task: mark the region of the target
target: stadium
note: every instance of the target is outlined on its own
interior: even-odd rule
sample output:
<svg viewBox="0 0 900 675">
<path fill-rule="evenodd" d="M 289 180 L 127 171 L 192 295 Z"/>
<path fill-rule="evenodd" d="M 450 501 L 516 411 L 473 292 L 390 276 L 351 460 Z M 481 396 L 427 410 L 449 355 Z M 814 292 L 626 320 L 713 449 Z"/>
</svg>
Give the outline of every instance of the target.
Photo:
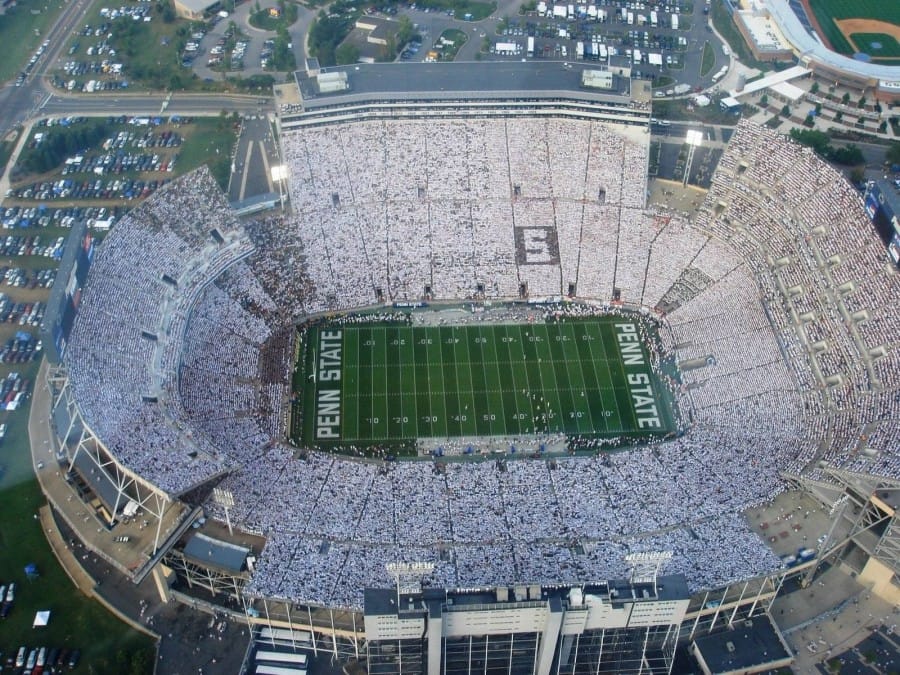
<svg viewBox="0 0 900 675">
<path fill-rule="evenodd" d="M 281 116 L 281 145 L 291 212 L 239 222 L 205 169 L 176 180 L 124 217 L 89 257 L 73 253 L 58 298 L 65 319 L 46 328 L 57 360 L 47 370 L 60 463 L 70 484 L 108 530 L 135 537 L 126 552 L 89 536 L 95 527 L 68 520 L 89 546 L 137 582 L 152 574 L 164 596 L 204 603 L 308 647 L 367 664 L 369 672 L 467 672 L 479 644 L 502 672 L 669 672 L 677 642 L 715 627 L 765 612 L 789 571 L 741 514 L 792 486 L 814 483 L 823 494 L 842 495 L 848 475 L 885 488 L 898 479 L 897 275 L 852 186 L 811 152 L 762 127 L 739 123 L 696 216 L 646 208 L 649 108 L 629 94 L 587 92 L 561 72 L 550 95 L 498 95 L 488 78 L 466 96 L 426 77 L 405 107 L 391 98 L 391 82 L 378 78 L 375 96 L 365 91 L 367 71 L 347 70 L 351 85 Z M 883 562 L 895 535 L 879 520 Z M 632 616 L 617 624 L 625 592 Z"/>
</svg>

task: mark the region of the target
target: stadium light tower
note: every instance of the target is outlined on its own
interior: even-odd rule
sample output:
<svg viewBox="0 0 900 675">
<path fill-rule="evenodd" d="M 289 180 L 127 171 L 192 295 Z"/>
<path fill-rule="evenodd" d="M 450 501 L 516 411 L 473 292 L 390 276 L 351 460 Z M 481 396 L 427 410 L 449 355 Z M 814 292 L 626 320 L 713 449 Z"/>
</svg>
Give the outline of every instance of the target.
<svg viewBox="0 0 900 675">
<path fill-rule="evenodd" d="M 645 583 L 652 584 L 655 594 L 657 591 L 657 579 L 660 571 L 664 563 L 671 559 L 674 554 L 670 551 L 657 551 L 655 552 L 637 552 L 628 554 L 625 558 L 626 563 L 631 567 L 630 582 L 633 585 L 639 583 Z"/>
<path fill-rule="evenodd" d="M 687 132 L 685 141 L 688 146 L 688 155 L 686 160 L 685 171 L 683 181 L 683 187 L 686 187 L 688 181 L 696 147 L 699 147 L 702 143 L 703 137 L 702 132 L 695 130 L 688 130 Z"/>
<path fill-rule="evenodd" d="M 286 165 L 282 164 L 278 164 L 271 167 L 270 172 L 272 181 L 278 183 L 281 210 L 284 210 L 284 189 L 283 182 L 288 178 L 288 170 Z"/>
<path fill-rule="evenodd" d="M 230 521 L 230 516 L 229 511 L 234 505 L 234 497 L 231 491 L 220 488 L 213 488 L 213 496 L 214 502 L 223 508 L 225 513 L 227 526 L 229 530 L 229 534 L 233 535 L 232 525 Z"/>
<path fill-rule="evenodd" d="M 394 562 L 386 564 L 386 570 L 394 577 L 397 596 L 397 605 L 399 608 L 402 595 L 417 594 L 421 592 L 421 581 L 433 571 L 435 564 L 430 562 Z"/>
</svg>

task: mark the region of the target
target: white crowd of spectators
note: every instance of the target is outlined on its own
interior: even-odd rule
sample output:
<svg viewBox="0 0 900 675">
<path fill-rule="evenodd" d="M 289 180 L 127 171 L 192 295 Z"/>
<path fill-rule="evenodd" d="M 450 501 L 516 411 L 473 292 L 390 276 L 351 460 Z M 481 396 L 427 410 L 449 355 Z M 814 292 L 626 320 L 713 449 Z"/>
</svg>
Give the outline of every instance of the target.
<svg viewBox="0 0 900 675">
<path fill-rule="evenodd" d="M 897 285 L 859 199 L 835 171 L 801 148 L 749 123 L 739 124 L 695 224 L 678 214 L 642 211 L 647 148 L 600 123 L 546 120 L 337 123 L 283 136 L 284 156 L 291 169 L 292 218 L 256 221 L 242 233 L 202 172 L 169 185 L 117 225 L 99 251 L 66 360 L 85 416 L 120 459 L 165 489 L 183 488 L 230 465 L 238 468 L 221 484 L 234 494 L 231 522 L 267 537 L 248 592 L 302 602 L 361 607 L 363 587 L 389 583 L 384 564 L 401 560 L 434 561 L 433 585 L 461 586 L 603 579 L 624 574 L 624 553 L 668 548 L 677 554 L 667 570 L 684 573 L 692 588 L 714 586 L 776 568 L 779 561 L 741 519 L 743 509 L 772 499 L 783 487 L 779 472 L 815 471 L 817 461 L 900 477 L 896 339 Z M 290 324 L 312 312 L 421 298 L 427 284 L 436 298 L 516 297 L 523 280 L 536 295 L 566 295 L 569 284 L 606 309 L 616 287 L 624 300 L 664 313 L 661 338 L 682 364 L 681 384 L 674 383 L 688 432 L 632 451 L 588 457 L 393 463 L 357 461 L 279 443 L 291 356 Z M 522 264 L 513 231 L 519 227 L 550 227 L 559 243 L 559 263 L 542 267 Z M 141 398 L 159 387 L 163 403 L 173 393 L 155 367 L 158 345 L 140 335 L 169 326 L 163 351 L 179 348 L 178 399 L 166 405 Z M 189 274 L 201 252 L 217 281 Z M 176 289 L 192 302 L 184 309 L 162 275 L 191 282 Z M 213 227 L 237 239 L 222 245 L 209 238 Z M 218 505 L 206 505 L 212 517 L 225 517 Z M 598 311 L 578 304 L 570 312 Z"/>
</svg>

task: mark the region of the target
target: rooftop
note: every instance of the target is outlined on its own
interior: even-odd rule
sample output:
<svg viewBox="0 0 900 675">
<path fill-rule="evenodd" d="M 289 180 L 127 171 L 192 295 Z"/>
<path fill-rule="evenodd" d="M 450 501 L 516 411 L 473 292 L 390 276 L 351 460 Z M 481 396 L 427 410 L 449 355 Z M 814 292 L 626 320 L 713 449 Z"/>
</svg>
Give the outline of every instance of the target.
<svg viewBox="0 0 900 675">
<path fill-rule="evenodd" d="M 596 64 L 587 65 L 555 61 L 497 62 L 478 63 L 466 62 L 360 64 L 328 68 L 324 72 L 345 72 L 350 86 L 346 90 L 324 94 L 320 92 L 315 79 L 302 72 L 295 74 L 306 108 L 322 107 L 368 99 L 377 93 L 381 99 L 423 99 L 436 100 L 462 98 L 508 99 L 518 95 L 525 96 L 539 92 L 544 93 L 577 94 L 577 98 L 588 101 L 624 104 L 631 94 L 629 78 L 614 76 L 614 90 L 600 91 L 582 87 L 582 71 L 598 69 Z"/>
<path fill-rule="evenodd" d="M 176 0 L 177 4 L 189 10 L 193 13 L 202 13 L 217 3 L 220 0 Z"/>
<path fill-rule="evenodd" d="M 773 669 L 783 662 L 792 660 L 792 656 L 786 647 L 776 627 L 768 616 L 762 615 L 735 625 L 733 629 L 696 638 L 693 643 L 692 650 L 711 672 L 719 673 L 746 672 L 765 666 Z"/>
</svg>

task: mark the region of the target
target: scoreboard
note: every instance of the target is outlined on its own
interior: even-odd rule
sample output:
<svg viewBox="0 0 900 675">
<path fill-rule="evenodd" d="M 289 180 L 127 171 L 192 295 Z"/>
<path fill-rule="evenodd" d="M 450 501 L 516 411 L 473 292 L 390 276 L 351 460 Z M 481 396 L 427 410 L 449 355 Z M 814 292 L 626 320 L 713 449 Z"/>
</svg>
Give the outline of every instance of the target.
<svg viewBox="0 0 900 675">
<path fill-rule="evenodd" d="M 880 180 L 869 183 L 864 198 L 865 210 L 886 247 L 893 262 L 900 268 L 900 190 L 892 182 L 885 180 Z"/>
<path fill-rule="evenodd" d="M 50 362 L 56 364 L 62 361 L 68 339 L 77 314 L 82 292 L 94 254 L 96 242 L 88 229 L 86 221 L 82 220 L 74 224 L 67 240 L 54 283 L 50 293 L 46 312 L 40 328 L 45 354 Z"/>
</svg>

